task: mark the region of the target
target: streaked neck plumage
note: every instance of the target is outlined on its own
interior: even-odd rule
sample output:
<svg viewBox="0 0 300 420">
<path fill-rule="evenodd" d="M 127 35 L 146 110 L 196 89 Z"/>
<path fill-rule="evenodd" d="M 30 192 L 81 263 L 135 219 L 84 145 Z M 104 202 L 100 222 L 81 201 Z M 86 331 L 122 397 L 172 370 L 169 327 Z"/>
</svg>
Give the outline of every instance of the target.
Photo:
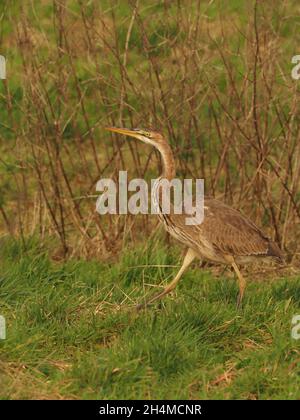
<svg viewBox="0 0 300 420">
<path fill-rule="evenodd" d="M 168 225 L 169 215 L 162 211 L 162 193 L 161 182 L 164 178 L 171 182 L 175 178 L 176 174 L 175 163 L 173 152 L 168 142 L 163 139 L 158 143 L 154 145 L 155 147 L 160 153 L 162 161 L 163 169 L 161 176 L 157 178 L 152 188 L 152 201 L 153 207 L 158 215 L 161 221 L 167 225 Z M 170 212 L 173 207 L 171 202 L 170 204 Z"/>
<path fill-rule="evenodd" d="M 162 158 L 163 170 L 161 177 L 161 178 L 165 178 L 169 180 L 172 180 L 176 175 L 174 156 L 171 148 L 167 141 L 165 141 L 155 146 L 158 150 L 160 153 Z"/>
</svg>

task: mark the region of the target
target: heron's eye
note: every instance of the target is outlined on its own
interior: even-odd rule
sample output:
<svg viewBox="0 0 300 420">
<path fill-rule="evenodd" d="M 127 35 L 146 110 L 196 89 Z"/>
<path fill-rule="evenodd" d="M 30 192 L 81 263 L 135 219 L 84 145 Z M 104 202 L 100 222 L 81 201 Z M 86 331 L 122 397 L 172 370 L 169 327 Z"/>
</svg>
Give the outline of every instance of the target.
<svg viewBox="0 0 300 420">
<path fill-rule="evenodd" d="M 151 138 L 151 133 L 150 132 L 144 131 L 144 133 L 143 134 L 147 137 Z"/>
</svg>

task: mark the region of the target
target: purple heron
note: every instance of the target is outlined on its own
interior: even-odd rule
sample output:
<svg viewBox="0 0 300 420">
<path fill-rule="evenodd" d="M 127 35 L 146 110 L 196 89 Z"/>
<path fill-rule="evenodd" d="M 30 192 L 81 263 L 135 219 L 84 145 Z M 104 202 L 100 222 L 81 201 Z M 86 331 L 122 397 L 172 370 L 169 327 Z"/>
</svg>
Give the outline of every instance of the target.
<svg viewBox="0 0 300 420">
<path fill-rule="evenodd" d="M 160 203 L 158 203 L 158 215 L 168 233 L 188 248 L 181 267 L 174 279 L 165 287 L 163 291 L 145 302 L 138 305 L 137 309 L 144 308 L 161 298 L 173 290 L 186 270 L 195 258 L 203 259 L 232 266 L 236 274 L 239 287 L 237 306 L 242 302 L 246 285 L 245 280 L 239 269 L 238 264 L 244 264 L 267 258 L 279 262 L 283 262 L 283 256 L 277 244 L 268 238 L 256 225 L 237 210 L 216 199 L 210 198 L 204 198 L 204 218 L 202 223 L 198 225 L 186 225 L 185 220 L 185 214 L 176 214 L 172 211 L 168 214 L 162 213 Z M 163 166 L 163 173 L 159 179 L 166 179 L 170 181 L 175 178 L 175 162 L 172 150 L 167 140 L 158 132 L 139 129 L 108 127 L 107 130 L 135 138 L 156 148 L 161 155 Z"/>
</svg>

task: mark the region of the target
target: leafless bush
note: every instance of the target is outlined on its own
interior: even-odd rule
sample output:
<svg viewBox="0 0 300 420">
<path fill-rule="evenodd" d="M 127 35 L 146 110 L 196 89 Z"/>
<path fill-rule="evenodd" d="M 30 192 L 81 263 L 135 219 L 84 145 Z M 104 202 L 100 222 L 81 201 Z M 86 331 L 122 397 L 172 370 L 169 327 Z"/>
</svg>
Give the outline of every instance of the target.
<svg viewBox="0 0 300 420">
<path fill-rule="evenodd" d="M 2 167 L 0 212 L 5 232 L 25 239 L 28 234 L 39 235 L 42 242 L 57 237 L 61 245 L 60 255 L 109 255 L 129 242 L 145 236 L 150 235 L 156 222 L 155 217 L 111 216 L 100 217 L 95 211 L 96 181 L 103 176 L 117 176 L 117 170 L 128 169 L 134 176 L 155 176 L 160 165 L 157 153 L 133 142 L 112 138 L 102 129 L 106 125 L 147 127 L 153 126 L 164 132 L 169 139 L 176 154 L 179 176 L 205 178 L 206 192 L 227 202 L 242 210 L 267 231 L 292 255 L 297 255 L 297 242 L 299 238 L 299 203 L 300 149 L 297 108 L 297 82 L 290 77 L 291 57 L 295 54 L 289 41 L 294 34 L 289 24 L 292 3 L 295 9 L 299 8 L 296 2 L 283 2 L 275 9 L 271 1 L 243 3 L 238 11 L 229 7 L 229 2 L 196 1 L 89 1 L 42 1 L 39 7 L 30 1 L 12 9 L 8 1 L 2 13 L 10 23 L 12 29 L 1 36 L 1 46 L 8 56 L 8 79 L 4 81 L 1 92 L 2 120 L 0 130 L 0 142 Z"/>
</svg>

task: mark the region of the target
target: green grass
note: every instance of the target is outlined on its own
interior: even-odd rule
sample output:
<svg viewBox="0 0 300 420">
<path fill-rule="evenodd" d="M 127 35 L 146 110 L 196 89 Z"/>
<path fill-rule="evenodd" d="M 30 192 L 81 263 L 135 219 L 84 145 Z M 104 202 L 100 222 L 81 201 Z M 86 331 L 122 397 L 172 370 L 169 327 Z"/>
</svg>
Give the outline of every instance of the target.
<svg viewBox="0 0 300 420">
<path fill-rule="evenodd" d="M 291 317 L 299 312 L 300 291 L 299 278 L 249 282 L 243 308 L 238 312 L 235 306 L 237 290 L 234 279 L 228 272 L 217 278 L 195 266 L 189 270 L 173 295 L 165 298 L 162 307 L 155 307 L 137 315 L 127 309 L 152 289 L 146 284 L 159 285 L 163 279 L 170 280 L 177 268 L 169 266 L 178 264 L 178 254 L 153 244 L 147 249 L 125 252 L 119 262 L 106 264 L 95 261 L 70 261 L 66 263 L 51 262 L 46 252 L 34 242 L 28 243 L 26 253 L 18 242 L 1 240 L 0 294 L 0 313 L 7 319 L 7 340 L 0 340 L 0 398 L 88 398 L 119 399 L 148 398 L 161 399 L 195 398 L 224 399 L 228 398 L 283 399 L 299 398 L 300 372 L 300 342 L 291 339 Z"/>
</svg>

